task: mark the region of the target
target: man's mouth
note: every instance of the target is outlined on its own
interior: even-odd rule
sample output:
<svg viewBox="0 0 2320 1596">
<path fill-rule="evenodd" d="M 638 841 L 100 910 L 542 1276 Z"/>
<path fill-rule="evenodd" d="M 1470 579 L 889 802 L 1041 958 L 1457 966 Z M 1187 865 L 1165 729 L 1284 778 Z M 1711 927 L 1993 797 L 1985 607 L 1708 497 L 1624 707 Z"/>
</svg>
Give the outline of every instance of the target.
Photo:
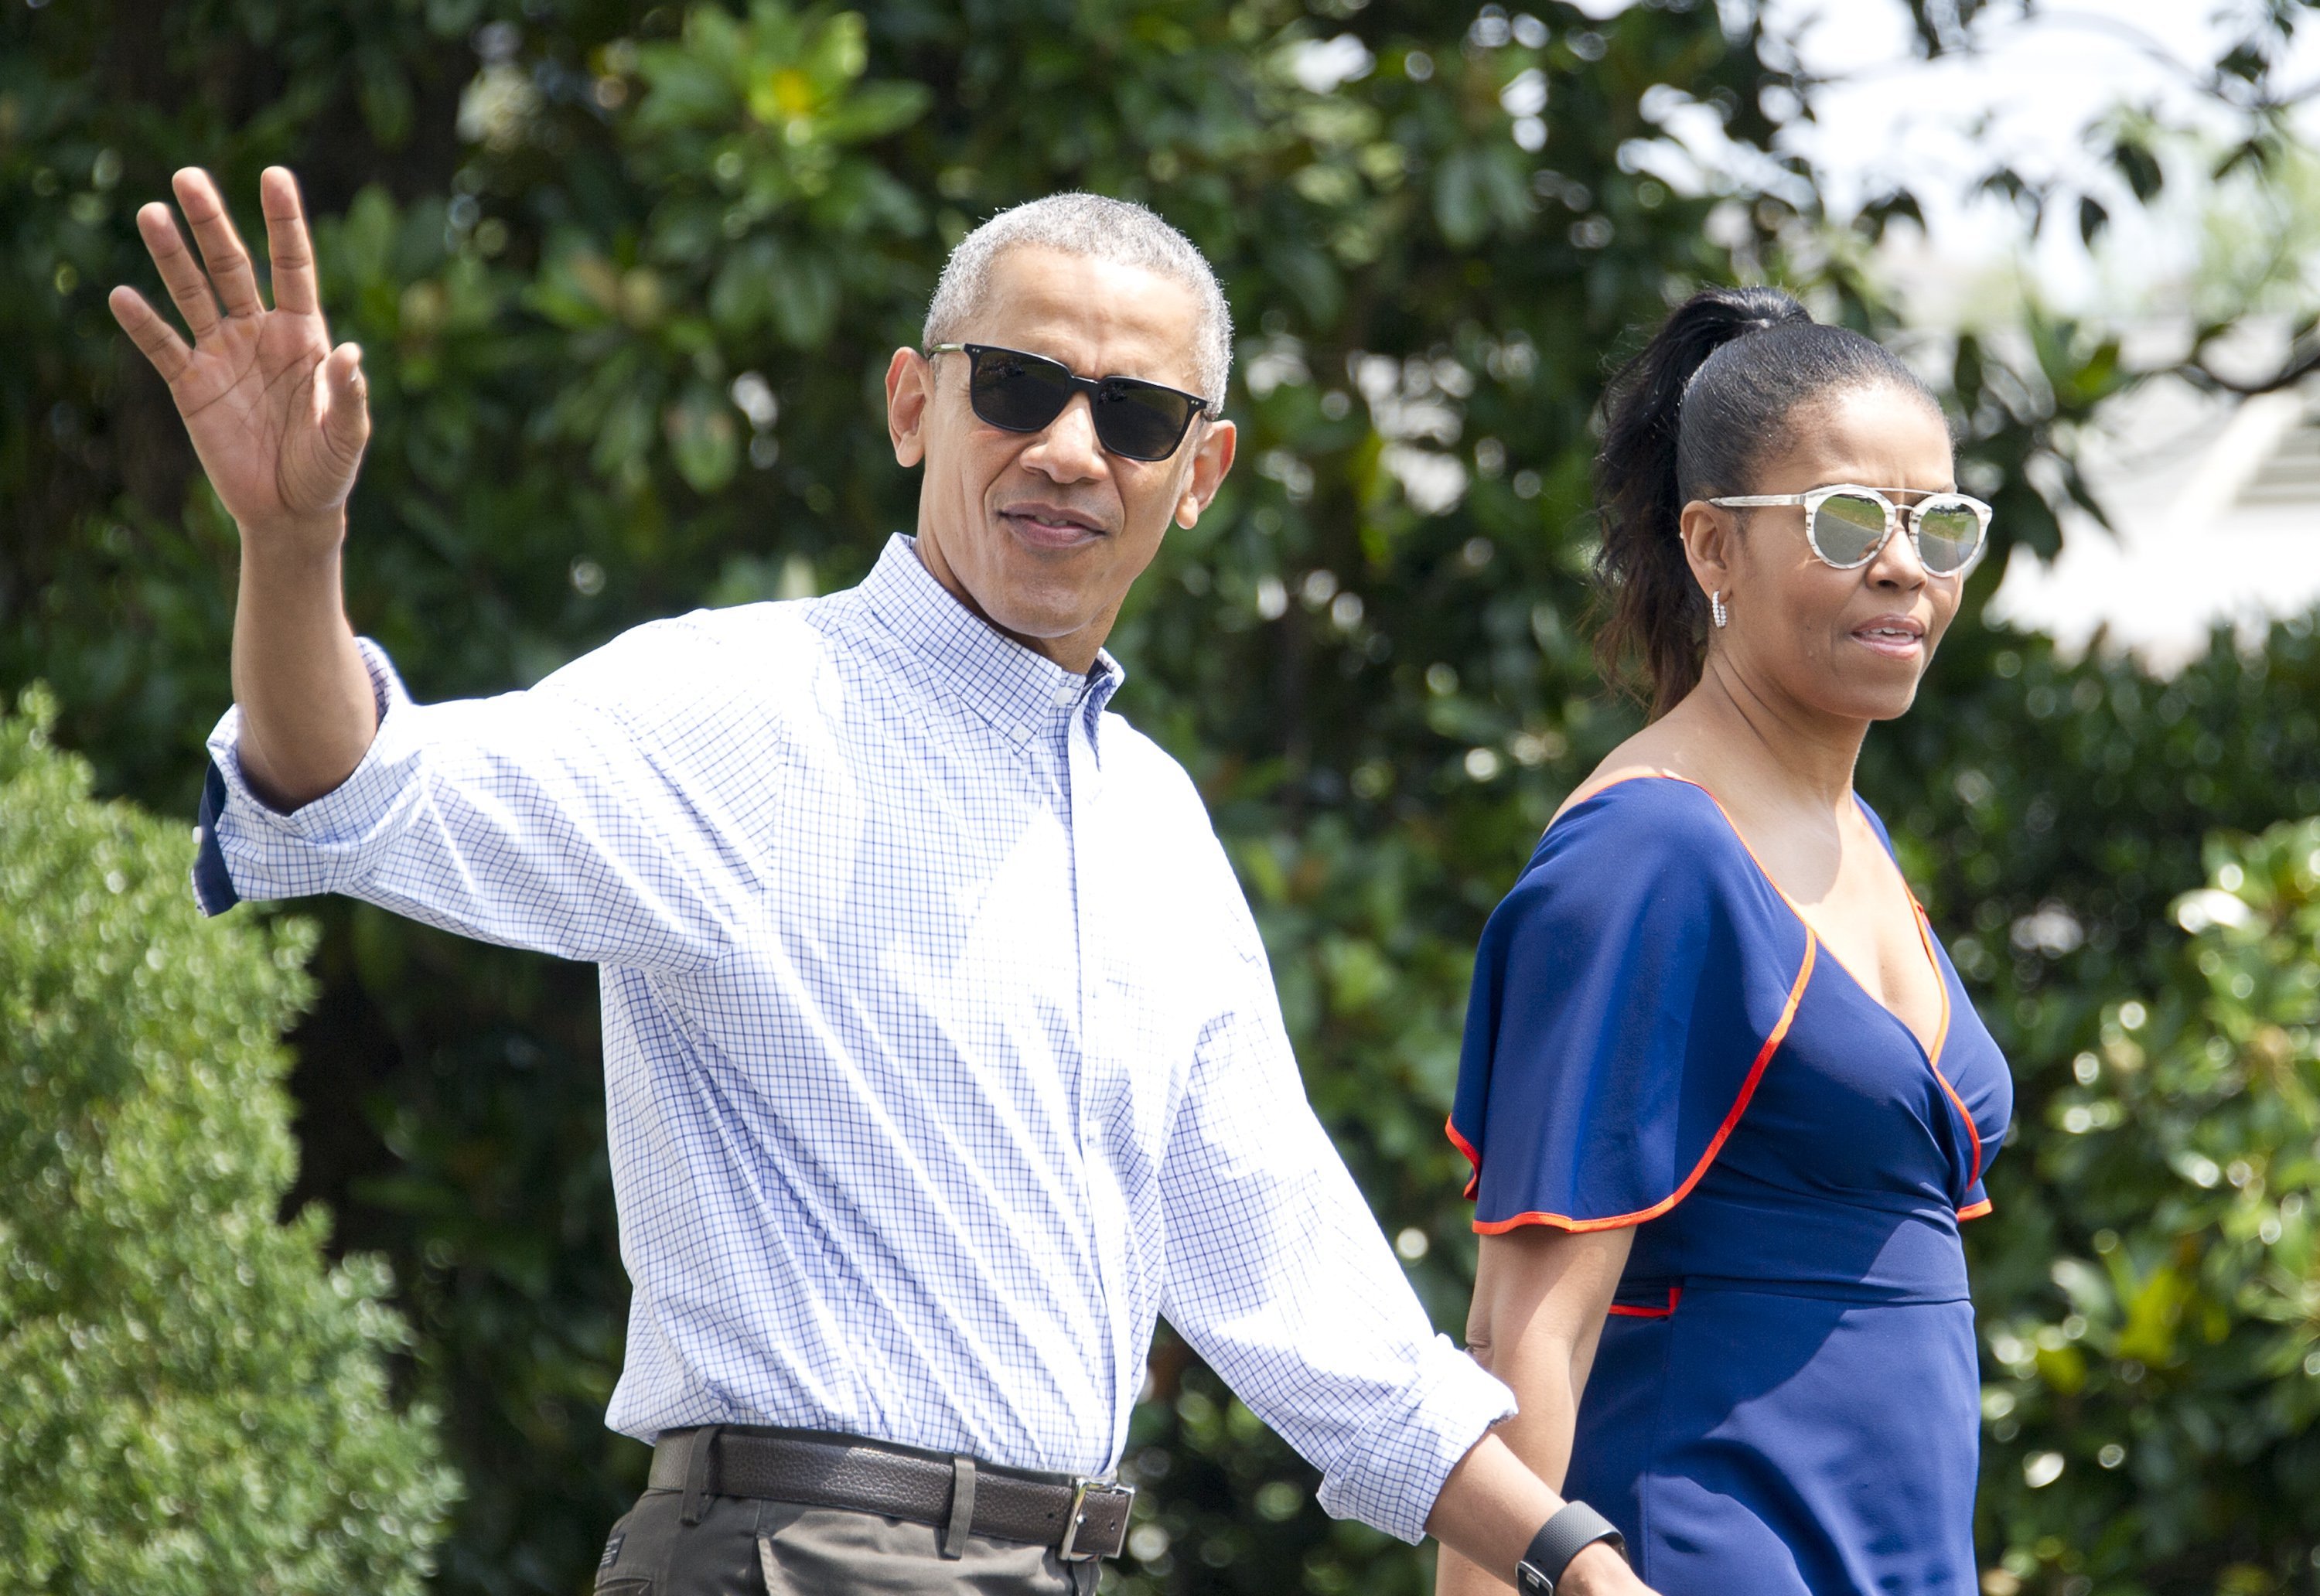
<svg viewBox="0 0 2320 1596">
<path fill-rule="evenodd" d="M 1105 535 L 1105 529 L 1092 518 L 1060 505 L 1034 502 L 1013 504 L 998 512 L 1020 539 L 1037 548 L 1072 548 Z"/>
</svg>

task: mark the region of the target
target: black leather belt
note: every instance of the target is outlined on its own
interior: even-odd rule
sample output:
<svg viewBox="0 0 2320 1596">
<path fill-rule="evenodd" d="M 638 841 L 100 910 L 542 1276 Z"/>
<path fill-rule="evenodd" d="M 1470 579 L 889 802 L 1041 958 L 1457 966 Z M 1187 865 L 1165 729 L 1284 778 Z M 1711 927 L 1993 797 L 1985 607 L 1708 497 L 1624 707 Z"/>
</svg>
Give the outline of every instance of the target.
<svg viewBox="0 0 2320 1596">
<path fill-rule="evenodd" d="M 1067 1562 L 1119 1555 L 1124 1543 L 1135 1490 L 1113 1482 L 1025 1471 L 848 1436 L 760 1427 L 714 1426 L 664 1433 L 655 1448 L 649 1479 L 651 1489 L 685 1492 L 684 1520 L 697 1522 L 701 1496 L 725 1495 L 860 1511 L 939 1527 L 946 1556 L 959 1556 L 967 1533 L 1053 1548 Z"/>
</svg>

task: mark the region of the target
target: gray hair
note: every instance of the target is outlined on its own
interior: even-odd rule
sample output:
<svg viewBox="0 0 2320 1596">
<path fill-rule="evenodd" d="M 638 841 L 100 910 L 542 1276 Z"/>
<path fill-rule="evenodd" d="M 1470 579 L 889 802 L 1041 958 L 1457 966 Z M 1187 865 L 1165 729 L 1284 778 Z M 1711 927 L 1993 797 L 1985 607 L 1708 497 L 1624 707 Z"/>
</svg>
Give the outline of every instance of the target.
<svg viewBox="0 0 2320 1596">
<path fill-rule="evenodd" d="M 956 340 L 986 296 L 992 263 L 1006 251 L 1020 247 L 1036 247 L 1146 270 L 1178 282 L 1192 292 L 1199 306 L 1194 363 L 1201 391 L 1212 405 L 1221 408 L 1230 366 L 1232 327 L 1229 311 L 1214 270 L 1188 238 L 1143 204 L 1082 192 L 1068 192 L 1025 203 L 1001 212 L 967 234 L 949 254 L 930 303 L 922 332 L 925 346 Z"/>
</svg>

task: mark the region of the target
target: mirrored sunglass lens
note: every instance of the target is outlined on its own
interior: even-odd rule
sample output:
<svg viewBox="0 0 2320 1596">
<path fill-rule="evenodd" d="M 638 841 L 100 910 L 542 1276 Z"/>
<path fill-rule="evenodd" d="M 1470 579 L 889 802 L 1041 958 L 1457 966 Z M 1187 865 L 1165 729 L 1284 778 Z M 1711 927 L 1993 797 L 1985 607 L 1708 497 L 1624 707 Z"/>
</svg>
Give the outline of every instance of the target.
<svg viewBox="0 0 2320 1596">
<path fill-rule="evenodd" d="M 1064 368 L 1050 362 L 989 350 L 974 356 L 971 397 L 974 412 L 987 423 L 1008 430 L 1022 431 L 1038 431 L 1057 416 L 1069 394 Z"/>
<path fill-rule="evenodd" d="M 1824 559 L 1837 566 L 1853 566 L 1865 560 L 1880 545 L 1885 535 L 1885 507 L 1880 502 L 1858 494 L 1839 494 L 1822 501 L 1812 520 L 1813 545 Z"/>
<path fill-rule="evenodd" d="M 1938 574 L 1951 574 L 1962 569 L 1976 554 L 1983 535 L 1980 516 L 1970 505 L 1934 500 L 1922 508 L 1917 521 L 1920 556 L 1926 570 Z"/>
<path fill-rule="evenodd" d="M 1161 458 L 1174 450 L 1189 422 L 1190 402 L 1181 395 L 1152 385 L 1132 382 L 1117 382 L 1105 384 L 1098 396 L 1095 420 L 1100 440 L 1113 452 L 1141 459 Z"/>
</svg>

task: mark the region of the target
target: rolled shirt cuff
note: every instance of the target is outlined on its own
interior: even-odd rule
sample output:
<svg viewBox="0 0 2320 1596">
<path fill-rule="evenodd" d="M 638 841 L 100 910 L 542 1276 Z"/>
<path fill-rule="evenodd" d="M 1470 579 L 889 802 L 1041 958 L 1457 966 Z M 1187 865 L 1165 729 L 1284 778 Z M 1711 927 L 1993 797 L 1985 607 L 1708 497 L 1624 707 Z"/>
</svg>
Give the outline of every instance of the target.
<svg viewBox="0 0 2320 1596">
<path fill-rule="evenodd" d="M 417 711 L 385 651 L 369 639 L 358 638 L 358 647 L 373 688 L 380 721 L 371 744 L 357 768 L 338 788 L 292 812 L 271 808 L 248 784 L 239 757 L 241 721 L 239 706 L 228 709 L 206 741 L 210 760 L 195 833 L 195 895 L 204 914 L 218 914 L 243 899 L 281 899 L 340 891 L 363 879 L 395 832 L 419 790 L 413 778 L 421 752 Z"/>
<path fill-rule="evenodd" d="M 1493 1426 L 1516 1414 L 1513 1392 L 1447 1338 L 1437 1334 L 1422 1350 L 1418 1375 L 1393 1403 L 1382 1406 L 1358 1428 L 1363 1443 L 1327 1469 L 1317 1495 L 1322 1508 L 1334 1517 L 1357 1519 L 1412 1545 L 1424 1539 L 1427 1520 L 1448 1474 Z"/>
</svg>

